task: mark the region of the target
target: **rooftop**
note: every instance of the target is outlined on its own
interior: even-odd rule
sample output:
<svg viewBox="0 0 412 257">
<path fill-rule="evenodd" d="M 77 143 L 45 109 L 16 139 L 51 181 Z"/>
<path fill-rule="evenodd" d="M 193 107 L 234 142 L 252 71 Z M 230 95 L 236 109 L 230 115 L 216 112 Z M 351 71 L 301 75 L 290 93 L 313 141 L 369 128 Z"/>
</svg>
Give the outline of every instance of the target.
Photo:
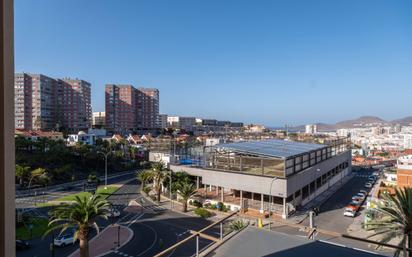
<svg viewBox="0 0 412 257">
<path fill-rule="evenodd" d="M 251 141 L 243 142 L 227 143 L 219 144 L 214 147 L 219 148 L 226 148 L 232 150 L 249 154 L 253 154 L 270 157 L 282 158 L 286 158 L 320 149 L 327 147 L 326 145 L 307 143 L 298 142 L 275 139 L 268 139 L 270 140 Z"/>
<path fill-rule="evenodd" d="M 239 233 L 219 247 L 207 255 L 211 257 L 247 257 L 251 256 L 280 257 L 293 257 L 297 256 L 314 257 L 328 257 L 332 256 L 337 257 L 375 257 L 382 256 L 375 253 L 374 252 L 362 251 L 347 247 L 315 240 L 310 240 L 300 237 L 267 230 L 249 227 Z"/>
</svg>

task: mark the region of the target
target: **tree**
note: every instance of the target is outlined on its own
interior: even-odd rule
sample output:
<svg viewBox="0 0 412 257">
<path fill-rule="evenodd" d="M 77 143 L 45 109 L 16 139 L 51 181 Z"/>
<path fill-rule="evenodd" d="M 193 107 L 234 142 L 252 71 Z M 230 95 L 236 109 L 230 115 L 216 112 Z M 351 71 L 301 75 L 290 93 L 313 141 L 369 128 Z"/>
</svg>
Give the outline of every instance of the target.
<svg viewBox="0 0 412 257">
<path fill-rule="evenodd" d="M 157 196 L 157 202 L 160 202 L 160 199 L 162 182 L 166 176 L 165 170 L 165 166 L 163 162 L 161 161 L 160 161 L 152 164 L 152 169 L 150 172 L 150 179 L 152 179 L 154 183 L 154 188 L 156 192 Z"/>
<path fill-rule="evenodd" d="M 177 191 L 180 196 L 182 197 L 182 203 L 183 207 L 182 210 L 183 212 L 187 212 L 187 203 L 190 197 L 196 194 L 196 189 L 194 185 L 192 184 L 186 183 L 184 183 L 180 185 Z"/>
<path fill-rule="evenodd" d="M 145 187 L 145 185 L 152 177 L 151 171 L 147 170 L 145 170 L 137 174 L 137 178 L 141 183 L 141 189 L 143 190 Z"/>
<path fill-rule="evenodd" d="M 22 166 L 18 164 L 16 164 L 15 167 L 15 173 L 16 177 L 19 181 L 20 186 L 22 186 L 25 179 L 28 179 L 26 178 L 30 177 L 30 167 L 28 166 Z"/>
<path fill-rule="evenodd" d="M 88 198 L 76 196 L 73 204 L 68 204 L 56 207 L 50 213 L 50 220 L 49 225 L 50 229 L 45 233 L 43 237 L 55 230 L 60 230 L 60 234 L 65 233 L 63 232 L 70 228 L 75 228 L 75 239 L 79 239 L 80 255 L 82 257 L 89 257 L 88 240 L 90 229 L 93 226 L 99 234 L 99 228 L 96 221 L 99 217 L 107 220 L 110 207 L 110 204 L 105 200 L 101 200 L 96 194 Z"/>
<path fill-rule="evenodd" d="M 406 247 L 412 248 L 412 188 L 405 188 L 401 189 L 396 189 L 396 192 L 394 196 L 387 194 L 382 194 L 382 201 L 378 206 L 376 210 L 381 216 L 381 218 L 367 223 L 365 227 L 368 230 L 374 230 L 375 233 L 368 237 L 373 237 L 380 236 L 379 241 L 385 243 L 396 237 L 400 237 L 399 246 L 403 248 L 404 256 L 406 256 Z M 397 250 L 394 256 L 399 256 L 401 251 Z M 412 257 L 412 252 L 409 250 L 408 256 Z"/>
<path fill-rule="evenodd" d="M 32 171 L 31 170 L 30 178 L 28 186 L 28 188 L 30 188 L 32 181 L 35 178 L 37 178 L 44 175 L 46 171 L 44 168 L 38 168 L 36 169 Z"/>
</svg>

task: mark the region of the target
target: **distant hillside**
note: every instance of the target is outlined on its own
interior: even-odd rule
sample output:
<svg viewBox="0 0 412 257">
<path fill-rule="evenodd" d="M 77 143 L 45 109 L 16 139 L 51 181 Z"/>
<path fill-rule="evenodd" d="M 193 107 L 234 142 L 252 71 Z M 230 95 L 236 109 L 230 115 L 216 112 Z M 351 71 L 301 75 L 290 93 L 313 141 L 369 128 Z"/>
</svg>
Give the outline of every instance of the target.
<svg viewBox="0 0 412 257">
<path fill-rule="evenodd" d="M 412 124 L 412 116 L 408 116 L 410 117 L 406 117 L 404 118 L 391 121 L 391 124 L 396 124 L 407 125 Z"/>
<path fill-rule="evenodd" d="M 342 121 L 335 124 L 316 123 L 318 131 L 334 131 L 341 128 L 349 128 L 364 127 L 368 127 L 380 125 L 393 125 L 397 124 L 406 125 L 412 124 L 412 115 L 404 118 L 391 121 L 386 121 L 378 117 L 374 116 L 363 116 L 355 119 Z M 299 125 L 301 126 L 290 127 L 289 130 L 292 131 L 301 131 L 301 132 L 305 131 L 305 125 Z"/>
<path fill-rule="evenodd" d="M 335 128 L 347 128 L 360 127 L 376 125 L 382 125 L 387 123 L 386 121 L 378 117 L 372 116 L 363 116 L 356 119 L 343 121 L 339 122 L 335 124 Z"/>
</svg>

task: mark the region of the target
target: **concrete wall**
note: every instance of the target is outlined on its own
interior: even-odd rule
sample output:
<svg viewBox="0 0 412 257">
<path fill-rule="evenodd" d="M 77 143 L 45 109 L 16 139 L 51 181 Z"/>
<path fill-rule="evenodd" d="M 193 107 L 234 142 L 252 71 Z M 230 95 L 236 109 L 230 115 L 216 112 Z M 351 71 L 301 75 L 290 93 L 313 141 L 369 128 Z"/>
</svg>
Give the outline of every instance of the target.
<svg viewBox="0 0 412 257">
<path fill-rule="evenodd" d="M 174 172 L 180 171 L 184 171 L 193 176 L 198 176 L 202 177 L 203 184 L 221 186 L 221 187 L 258 193 L 269 195 L 270 187 L 271 181 L 272 183 L 272 178 L 266 177 L 243 174 L 236 173 L 202 169 L 185 166 L 170 165 L 170 167 Z M 272 189 L 272 193 L 274 196 L 285 197 L 286 195 L 286 179 L 278 179 L 274 181 Z"/>
<path fill-rule="evenodd" d="M 348 151 L 329 159 L 318 164 L 288 178 L 287 183 L 287 194 L 288 196 L 294 193 L 305 186 L 316 178 L 326 173 L 337 166 L 339 164 L 345 161 L 351 162 L 351 153 L 352 152 Z M 349 170 L 351 170 L 351 166 L 349 166 Z M 317 171 L 318 168 L 321 171 Z"/>
</svg>

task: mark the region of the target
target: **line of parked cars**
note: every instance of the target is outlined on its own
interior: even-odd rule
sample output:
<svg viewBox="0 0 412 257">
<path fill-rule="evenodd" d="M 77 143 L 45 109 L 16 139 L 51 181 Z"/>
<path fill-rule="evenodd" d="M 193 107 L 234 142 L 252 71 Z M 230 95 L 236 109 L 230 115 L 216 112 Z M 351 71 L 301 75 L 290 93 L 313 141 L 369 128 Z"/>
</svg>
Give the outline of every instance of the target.
<svg viewBox="0 0 412 257">
<path fill-rule="evenodd" d="M 373 174 L 368 177 L 368 181 L 364 184 L 365 190 L 360 190 L 357 194 L 352 197 L 351 201 L 346 207 L 343 215 L 347 217 L 355 217 L 366 199 L 369 194 L 369 192 L 373 186 L 376 182 L 378 177 L 377 174 Z"/>
</svg>

